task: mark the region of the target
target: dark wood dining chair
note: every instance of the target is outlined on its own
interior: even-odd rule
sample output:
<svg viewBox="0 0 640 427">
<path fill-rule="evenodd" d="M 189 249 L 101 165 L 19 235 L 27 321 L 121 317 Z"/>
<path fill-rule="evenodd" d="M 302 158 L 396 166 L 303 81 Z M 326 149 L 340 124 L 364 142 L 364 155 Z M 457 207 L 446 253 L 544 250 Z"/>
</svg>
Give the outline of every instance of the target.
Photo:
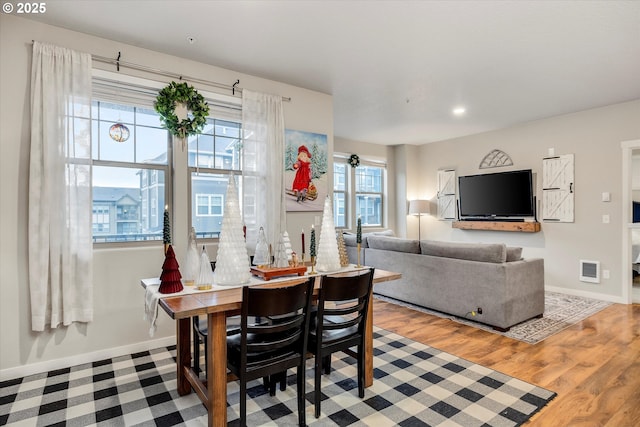
<svg viewBox="0 0 640 427">
<path fill-rule="evenodd" d="M 306 426 L 305 411 L 305 367 L 307 343 L 309 327 L 309 315 L 314 281 L 311 279 L 299 284 L 279 287 L 244 287 L 241 316 L 240 333 L 227 337 L 227 368 L 240 380 L 240 426 L 246 426 L 246 404 L 247 382 L 256 379 L 277 376 L 291 368 L 297 368 L 297 395 L 299 426 Z M 266 318 L 278 316 L 279 321 L 255 324 L 250 323 L 251 317 Z"/>
<path fill-rule="evenodd" d="M 364 370 L 365 330 L 367 319 L 369 303 L 371 297 L 374 269 L 372 268 L 365 272 L 356 275 L 340 276 L 322 276 L 319 292 L 317 310 L 314 323 L 310 327 L 308 346 L 308 350 L 315 355 L 314 401 L 316 418 L 320 417 L 321 401 L 321 376 L 323 369 L 326 374 L 330 374 L 331 355 L 336 352 L 343 351 L 355 357 L 357 361 L 357 377 L 359 397 L 364 397 Z M 356 348 L 355 354 L 351 349 Z"/>
</svg>

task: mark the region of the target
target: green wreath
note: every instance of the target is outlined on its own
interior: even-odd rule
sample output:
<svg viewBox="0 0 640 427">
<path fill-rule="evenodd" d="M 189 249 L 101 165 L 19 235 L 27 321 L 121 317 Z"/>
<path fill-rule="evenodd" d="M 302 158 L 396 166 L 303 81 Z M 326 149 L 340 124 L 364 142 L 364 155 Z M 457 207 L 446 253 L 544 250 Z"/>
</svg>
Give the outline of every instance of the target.
<svg viewBox="0 0 640 427">
<path fill-rule="evenodd" d="M 360 164 L 360 160 L 358 155 L 356 154 L 352 154 L 349 159 L 348 162 L 351 166 L 353 168 L 355 168 L 359 166 Z"/>
<path fill-rule="evenodd" d="M 159 93 L 154 104 L 154 108 L 159 115 L 163 126 L 169 130 L 172 135 L 184 138 L 201 132 L 206 122 L 206 119 L 209 113 L 209 107 L 203 96 L 185 82 L 177 83 L 172 81 L 169 85 L 162 89 Z M 180 120 L 175 113 L 176 103 L 184 103 L 191 113 L 191 117 Z"/>
</svg>

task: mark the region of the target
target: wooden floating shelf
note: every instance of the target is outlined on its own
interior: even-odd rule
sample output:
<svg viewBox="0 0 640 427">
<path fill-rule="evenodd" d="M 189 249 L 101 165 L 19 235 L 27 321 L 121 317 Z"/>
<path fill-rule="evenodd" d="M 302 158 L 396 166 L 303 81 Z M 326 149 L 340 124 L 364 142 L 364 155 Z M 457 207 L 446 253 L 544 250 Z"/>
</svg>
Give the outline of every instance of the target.
<svg viewBox="0 0 640 427">
<path fill-rule="evenodd" d="M 541 227 L 539 222 L 522 222 L 500 221 L 455 221 L 451 224 L 453 228 L 471 230 L 481 230 L 504 231 L 529 232 L 529 233 L 540 232 Z"/>
</svg>

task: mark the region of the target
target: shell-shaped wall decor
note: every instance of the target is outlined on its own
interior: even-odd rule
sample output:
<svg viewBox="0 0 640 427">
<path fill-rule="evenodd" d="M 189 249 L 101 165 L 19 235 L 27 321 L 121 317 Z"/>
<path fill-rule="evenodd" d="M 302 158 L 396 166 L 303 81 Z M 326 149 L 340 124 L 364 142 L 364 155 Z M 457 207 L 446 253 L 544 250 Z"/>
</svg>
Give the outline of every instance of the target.
<svg viewBox="0 0 640 427">
<path fill-rule="evenodd" d="M 480 169 L 501 167 L 505 166 L 509 166 L 513 165 L 513 162 L 509 155 L 503 151 L 498 149 L 494 149 L 485 156 L 480 163 L 479 167 Z"/>
</svg>

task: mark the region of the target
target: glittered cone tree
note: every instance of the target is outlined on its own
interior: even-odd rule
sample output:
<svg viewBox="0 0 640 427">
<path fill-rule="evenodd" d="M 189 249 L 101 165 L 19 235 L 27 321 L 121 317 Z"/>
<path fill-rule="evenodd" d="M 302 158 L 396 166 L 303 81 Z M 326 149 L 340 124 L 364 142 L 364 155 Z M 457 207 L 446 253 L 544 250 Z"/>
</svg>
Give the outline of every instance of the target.
<svg viewBox="0 0 640 427">
<path fill-rule="evenodd" d="M 339 232 L 336 232 L 336 237 L 338 246 L 338 250 L 340 259 L 340 263 L 341 267 L 345 267 L 349 265 L 348 252 L 347 254 L 346 244 L 343 235 L 341 231 L 337 231 Z"/>
<path fill-rule="evenodd" d="M 225 208 L 220 235 L 216 263 L 215 282 L 219 285 L 238 285 L 248 283 L 250 278 L 250 270 L 249 259 L 246 247 L 243 230 L 243 223 L 240 210 L 237 190 L 234 177 L 230 174 L 226 195 Z"/>
<path fill-rule="evenodd" d="M 284 234 L 280 236 L 278 244 L 276 245 L 275 258 L 275 267 L 281 268 L 288 267 L 289 265 L 287 254 L 286 246 L 284 238 Z"/>
<path fill-rule="evenodd" d="M 207 290 L 211 289 L 214 281 L 214 275 L 211 267 L 211 263 L 206 250 L 205 246 L 203 246 L 199 259 L 199 267 L 198 274 L 196 280 L 196 285 L 199 290 Z"/>
<path fill-rule="evenodd" d="M 181 275 L 174 251 L 170 244 L 165 255 L 165 260 L 162 267 L 162 272 L 160 276 L 160 285 L 158 291 L 164 294 L 180 292 L 183 288 L 181 281 Z"/>
<path fill-rule="evenodd" d="M 292 257 L 293 251 L 290 239 L 287 231 L 284 231 L 282 237 L 287 257 L 287 261 L 291 261 Z"/>
<path fill-rule="evenodd" d="M 317 252 L 317 260 L 316 267 L 318 271 L 323 272 L 335 271 L 341 268 L 340 260 L 333 217 L 333 213 L 331 204 L 331 200 L 328 196 L 325 200 L 322 223 Z"/>
<path fill-rule="evenodd" d="M 200 259 L 197 247 L 195 230 L 192 226 L 189 236 L 189 239 L 183 267 L 183 272 L 184 284 L 188 286 L 193 286 L 198 275 L 200 267 Z"/>
<path fill-rule="evenodd" d="M 258 266 L 262 265 L 266 265 L 270 264 L 269 255 L 269 249 L 265 233 L 263 227 L 259 227 L 258 237 L 253 259 L 253 264 Z"/>
</svg>

